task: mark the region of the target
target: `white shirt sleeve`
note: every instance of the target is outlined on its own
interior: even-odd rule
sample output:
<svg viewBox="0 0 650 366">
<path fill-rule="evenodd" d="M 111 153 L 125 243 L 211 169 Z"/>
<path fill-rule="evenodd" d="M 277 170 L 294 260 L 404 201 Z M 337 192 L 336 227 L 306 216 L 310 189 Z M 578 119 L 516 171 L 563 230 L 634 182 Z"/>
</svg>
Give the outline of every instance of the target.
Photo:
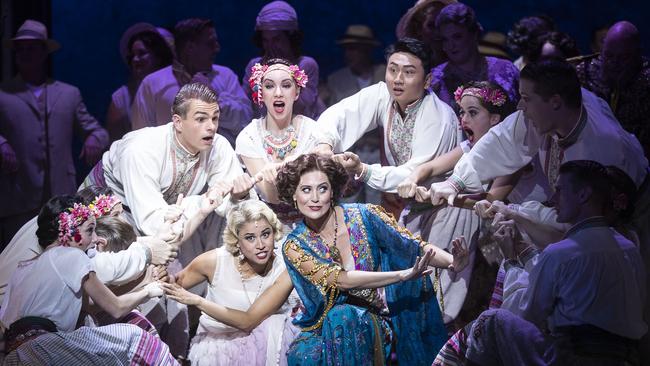
<svg viewBox="0 0 650 366">
<path fill-rule="evenodd" d="M 539 150 L 540 138 L 534 128 L 526 121 L 522 112 L 517 111 L 489 130 L 473 147 L 468 153 L 464 154 L 454 168 L 453 176 L 463 182 L 466 192 L 483 192 L 482 184 L 500 176 L 505 176 L 513 173 L 530 162 Z"/>
<path fill-rule="evenodd" d="M 454 149 L 457 145 L 458 139 L 457 118 L 453 110 L 433 95 L 425 97 L 415 123 L 411 146 L 411 158 L 400 166 L 374 164 L 369 167 L 370 173 L 367 183 L 371 188 L 385 192 L 396 193 L 397 186 L 418 166 L 436 157 L 444 154 Z"/>
<path fill-rule="evenodd" d="M 147 248 L 142 243 L 134 242 L 127 249 L 117 252 L 98 252 L 91 260 L 95 268 L 96 275 L 100 281 L 108 285 L 121 285 L 131 281 L 137 278 L 143 273 L 147 266 L 146 255 Z"/>
<path fill-rule="evenodd" d="M 89 258 L 85 252 L 76 248 L 62 248 L 63 250 L 57 251 L 57 256 L 52 256 L 48 258 L 52 261 L 52 264 L 61 280 L 75 293 L 79 292 L 82 286 L 82 281 L 89 272 L 94 271 L 94 269 Z"/>
<path fill-rule="evenodd" d="M 349 97 L 344 99 L 325 110 L 320 116 L 317 122 L 321 130 L 318 137 L 319 143 L 327 143 L 331 145 L 335 152 L 342 152 L 348 149 L 367 132 L 377 128 L 381 122 L 381 115 L 385 113 L 390 101 L 390 97 L 385 83 L 381 82 L 363 89 L 357 93 Z"/>
</svg>

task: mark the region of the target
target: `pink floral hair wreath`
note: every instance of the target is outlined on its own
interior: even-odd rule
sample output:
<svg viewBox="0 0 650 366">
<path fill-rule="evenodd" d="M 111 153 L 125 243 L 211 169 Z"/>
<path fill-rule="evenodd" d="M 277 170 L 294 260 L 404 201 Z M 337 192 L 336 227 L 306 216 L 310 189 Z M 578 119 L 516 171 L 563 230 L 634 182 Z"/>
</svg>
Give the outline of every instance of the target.
<svg viewBox="0 0 650 366">
<path fill-rule="evenodd" d="M 269 65 L 261 65 L 260 63 L 256 63 L 251 68 L 251 75 L 249 79 L 249 85 L 252 91 L 252 100 L 258 105 L 262 105 L 261 85 L 264 75 L 269 71 Z M 307 74 L 296 65 L 288 66 L 288 70 L 298 87 L 304 88 L 309 80 Z M 271 68 L 271 70 L 275 70 L 277 68 Z"/>
<path fill-rule="evenodd" d="M 461 85 L 456 90 L 454 93 L 454 96 L 456 103 L 460 104 L 461 98 L 467 95 L 473 96 L 481 100 L 485 103 L 487 103 L 500 107 L 504 105 L 507 101 L 507 97 L 504 92 L 498 89 L 485 87 L 481 88 L 471 87 L 466 88 Z"/>
<path fill-rule="evenodd" d="M 95 217 L 95 212 L 85 205 L 76 202 L 73 207 L 68 208 L 67 210 L 60 213 L 58 217 L 58 228 L 59 236 L 58 234 L 59 242 L 64 246 L 68 246 L 70 241 L 74 238 L 76 241 L 80 241 L 81 237 L 77 229 L 77 227 L 81 225 L 91 217 Z"/>
</svg>

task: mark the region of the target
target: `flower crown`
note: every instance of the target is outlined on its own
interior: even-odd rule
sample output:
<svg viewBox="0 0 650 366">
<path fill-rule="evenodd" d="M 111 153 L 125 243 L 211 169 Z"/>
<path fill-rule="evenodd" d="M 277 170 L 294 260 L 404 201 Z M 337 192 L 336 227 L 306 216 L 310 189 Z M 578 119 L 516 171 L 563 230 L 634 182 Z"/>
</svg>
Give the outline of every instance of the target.
<svg viewBox="0 0 650 366">
<path fill-rule="evenodd" d="M 261 65 L 260 63 L 256 63 L 251 68 L 251 75 L 249 79 L 249 85 L 252 91 L 252 100 L 258 105 L 262 105 L 261 85 L 263 77 L 266 73 L 281 68 L 277 67 L 269 67 L 269 65 Z M 288 66 L 288 70 L 298 87 L 304 88 L 308 81 L 308 75 L 296 65 Z M 283 64 L 278 64 L 283 66 Z"/>
<path fill-rule="evenodd" d="M 111 210 L 116 204 L 120 203 L 120 200 L 116 196 L 112 195 L 107 195 L 101 194 L 94 199 L 92 203 L 87 206 L 93 213 L 96 218 L 109 214 Z"/>
<path fill-rule="evenodd" d="M 73 238 L 78 241 L 80 241 L 81 237 L 76 228 L 86 221 L 92 216 L 94 216 L 94 212 L 89 207 L 79 203 L 75 203 L 73 207 L 68 208 L 67 210 L 60 213 L 58 217 L 58 224 L 59 240 L 62 245 L 67 246 L 70 240 Z"/>
<path fill-rule="evenodd" d="M 461 85 L 455 90 L 454 95 L 455 100 L 459 105 L 463 96 L 470 95 L 482 100 L 484 103 L 488 103 L 499 107 L 504 105 L 507 100 L 507 97 L 504 92 L 498 89 L 485 87 L 481 88 L 471 87 L 466 88 Z"/>
</svg>

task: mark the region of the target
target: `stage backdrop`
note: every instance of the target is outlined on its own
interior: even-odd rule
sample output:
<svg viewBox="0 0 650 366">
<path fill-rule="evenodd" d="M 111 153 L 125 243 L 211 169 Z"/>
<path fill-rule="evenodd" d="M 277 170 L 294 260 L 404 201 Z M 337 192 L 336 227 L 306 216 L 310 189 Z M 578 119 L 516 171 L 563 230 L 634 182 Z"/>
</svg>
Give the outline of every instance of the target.
<svg viewBox="0 0 650 366">
<path fill-rule="evenodd" d="M 258 53 L 251 40 L 257 13 L 267 1 L 180 0 L 112 0 L 94 1 L 72 0 L 52 0 L 52 34 L 63 46 L 54 56 L 53 69 L 55 77 L 79 87 L 90 111 L 103 121 L 112 92 L 126 81 L 127 71 L 119 55 L 118 44 L 123 31 L 133 23 L 143 21 L 170 28 L 179 20 L 190 17 L 206 17 L 214 20 L 222 49 L 214 62 L 230 67 L 241 77 L 247 61 Z M 305 34 L 304 54 L 314 57 L 321 66 L 321 78 L 343 65 L 341 52 L 334 42 L 344 31 L 348 24 L 365 23 L 371 26 L 384 45 L 395 40 L 395 27 L 402 14 L 412 5 L 414 1 L 384 0 L 347 0 L 301 1 L 289 1 L 297 10 L 300 25 Z M 506 32 L 516 20 L 524 16 L 544 13 L 554 18 L 560 29 L 575 36 L 584 52 L 589 52 L 588 45 L 591 30 L 599 25 L 627 18 L 639 27 L 646 42 L 650 36 L 649 26 L 644 16 L 648 14 L 648 2 L 624 0 L 615 1 L 563 0 L 547 0 L 489 1 L 473 0 L 466 3 L 474 7 L 485 29 Z M 376 55 L 378 61 L 383 56 L 378 49 Z"/>
</svg>

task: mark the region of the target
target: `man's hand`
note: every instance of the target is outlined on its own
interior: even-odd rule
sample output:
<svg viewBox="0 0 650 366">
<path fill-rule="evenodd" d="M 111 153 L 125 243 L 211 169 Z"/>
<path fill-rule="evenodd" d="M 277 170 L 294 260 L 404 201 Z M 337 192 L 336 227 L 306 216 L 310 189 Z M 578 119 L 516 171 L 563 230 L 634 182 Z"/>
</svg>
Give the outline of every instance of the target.
<svg viewBox="0 0 650 366">
<path fill-rule="evenodd" d="M 232 188 L 233 186 L 231 194 L 233 198 L 240 200 L 245 198 L 249 195 L 250 191 L 255 185 L 255 184 L 259 182 L 264 178 L 260 175 L 259 177 L 257 174 L 255 178 L 253 178 L 249 174 L 245 173 L 233 179 Z"/>
<path fill-rule="evenodd" d="M 100 143 L 98 139 L 92 135 L 89 135 L 85 140 L 81 153 L 79 157 L 81 159 L 83 158 L 85 162 L 88 166 L 93 166 L 101 159 L 103 151 L 103 147 Z"/>
<path fill-rule="evenodd" d="M 446 200 L 449 206 L 453 206 L 454 201 L 459 192 L 456 189 L 450 182 L 444 181 L 445 182 L 432 183 L 429 193 L 431 196 L 431 201 L 434 206 L 443 204 Z"/>
<path fill-rule="evenodd" d="M 514 221 L 515 220 L 507 220 L 504 215 L 500 213 L 496 213 L 492 223 L 493 237 L 499 246 L 506 259 L 516 259 L 519 251 L 522 245 L 522 237 Z"/>
<path fill-rule="evenodd" d="M 0 147 L 0 171 L 6 174 L 12 174 L 18 172 L 18 164 L 15 152 L 11 146 L 8 142 L 1 144 Z"/>
<path fill-rule="evenodd" d="M 402 198 L 411 198 L 415 196 L 416 194 L 417 183 L 410 177 L 408 177 L 398 185 L 397 189 L 398 195 Z"/>
<path fill-rule="evenodd" d="M 223 201 L 223 196 L 218 195 L 215 191 L 209 191 L 204 194 L 201 199 L 199 207 L 199 211 L 201 215 L 206 216 L 213 212 L 216 208 L 220 206 Z"/>
<path fill-rule="evenodd" d="M 422 203 L 427 202 L 430 200 L 430 191 L 424 187 L 420 186 L 418 186 L 417 188 L 416 186 L 415 196 L 415 200 Z"/>
<path fill-rule="evenodd" d="M 185 221 L 180 221 L 180 224 L 175 224 L 183 218 L 184 209 L 182 206 L 182 202 L 184 197 L 182 193 L 178 195 L 176 203 L 172 205 L 168 205 L 164 217 L 164 222 L 159 228 L 158 226 L 155 238 L 162 240 L 168 243 L 174 243 L 181 240 L 183 234 Z"/>
<path fill-rule="evenodd" d="M 151 264 L 158 265 L 165 265 L 174 260 L 177 256 L 178 252 L 178 248 L 176 245 L 172 245 L 161 239 L 154 237 L 141 237 L 138 241 L 148 247 L 151 251 L 152 256 L 151 260 Z"/>
<path fill-rule="evenodd" d="M 331 145 L 324 143 L 320 143 L 312 150 L 312 154 L 313 153 L 320 155 L 324 157 L 331 157 L 333 154 L 333 148 Z"/>
<path fill-rule="evenodd" d="M 363 169 L 363 165 L 358 155 L 352 152 L 343 152 L 345 153 L 333 155 L 331 158 L 339 163 L 345 168 L 347 172 L 355 174 L 360 175 Z"/>
<path fill-rule="evenodd" d="M 503 202 L 498 200 L 494 200 L 491 204 L 489 208 L 485 210 L 484 214 L 485 214 L 486 218 L 492 218 L 496 216 L 496 214 L 502 214 L 502 220 L 507 220 L 513 218 L 515 212 L 507 205 Z"/>
</svg>

